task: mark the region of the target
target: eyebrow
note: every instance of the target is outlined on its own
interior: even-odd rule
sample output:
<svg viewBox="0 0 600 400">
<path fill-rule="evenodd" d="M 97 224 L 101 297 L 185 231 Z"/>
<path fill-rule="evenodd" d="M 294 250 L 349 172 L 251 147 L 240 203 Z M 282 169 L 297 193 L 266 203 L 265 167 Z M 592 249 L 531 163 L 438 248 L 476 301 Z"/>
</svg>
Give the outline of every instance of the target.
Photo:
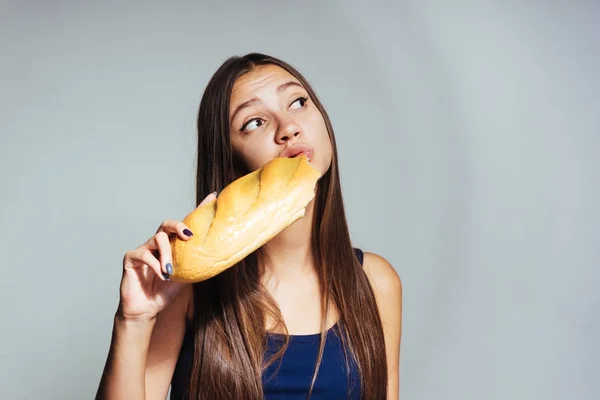
<svg viewBox="0 0 600 400">
<path fill-rule="evenodd" d="M 249 107 L 256 104 L 260 102 L 258 98 L 253 98 L 246 101 L 237 106 L 232 115 L 231 120 L 233 121 L 239 111 L 240 112 L 244 108 Z M 297 82 L 293 81 L 289 81 L 282 84 L 277 87 L 276 92 L 280 93 L 290 87 L 295 86 L 299 87 L 304 89 L 304 86 Z"/>
</svg>

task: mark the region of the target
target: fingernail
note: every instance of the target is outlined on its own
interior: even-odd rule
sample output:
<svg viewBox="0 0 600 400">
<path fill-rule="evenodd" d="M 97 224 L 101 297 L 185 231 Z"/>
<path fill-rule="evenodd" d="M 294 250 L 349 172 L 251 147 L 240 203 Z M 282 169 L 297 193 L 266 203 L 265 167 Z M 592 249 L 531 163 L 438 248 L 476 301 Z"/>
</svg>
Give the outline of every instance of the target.
<svg viewBox="0 0 600 400">
<path fill-rule="evenodd" d="M 168 274 L 163 273 L 163 275 L 162 273 L 163 277 L 166 281 L 170 281 L 170 278 Z"/>
<path fill-rule="evenodd" d="M 183 232 L 185 235 L 190 237 L 194 235 L 193 234 L 190 230 L 186 228 L 186 229 L 183 230 Z"/>
<path fill-rule="evenodd" d="M 217 191 L 215 191 L 211 193 L 212 195 L 217 196 Z"/>
<path fill-rule="evenodd" d="M 165 267 L 168 275 L 172 275 L 173 273 L 173 268 L 171 263 L 167 263 Z"/>
</svg>

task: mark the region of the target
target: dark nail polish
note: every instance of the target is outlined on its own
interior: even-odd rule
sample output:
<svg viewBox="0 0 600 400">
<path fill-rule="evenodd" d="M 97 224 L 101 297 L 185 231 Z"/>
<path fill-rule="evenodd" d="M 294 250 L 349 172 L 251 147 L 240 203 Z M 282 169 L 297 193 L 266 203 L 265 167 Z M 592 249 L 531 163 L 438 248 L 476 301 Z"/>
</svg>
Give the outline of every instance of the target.
<svg viewBox="0 0 600 400">
<path fill-rule="evenodd" d="M 166 281 L 170 281 L 170 278 L 168 274 L 163 273 L 163 277 Z"/>
<path fill-rule="evenodd" d="M 165 267 L 168 275 L 172 275 L 173 273 L 173 268 L 171 263 L 167 263 Z"/>
<path fill-rule="evenodd" d="M 183 232 L 185 235 L 190 237 L 194 235 L 193 234 L 190 230 L 186 228 L 186 229 L 183 230 Z"/>
</svg>

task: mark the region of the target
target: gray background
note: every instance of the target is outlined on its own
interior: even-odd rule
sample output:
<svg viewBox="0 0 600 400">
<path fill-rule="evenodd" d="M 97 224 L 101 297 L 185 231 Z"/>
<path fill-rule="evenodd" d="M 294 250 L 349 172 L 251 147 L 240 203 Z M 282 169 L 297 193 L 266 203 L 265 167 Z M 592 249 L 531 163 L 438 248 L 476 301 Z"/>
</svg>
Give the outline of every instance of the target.
<svg viewBox="0 0 600 400">
<path fill-rule="evenodd" d="M 3 399 L 80 399 L 93 397 L 105 359 L 117 302 L 122 254 L 146 240 L 164 218 L 180 218 L 193 208 L 195 117 L 200 96 L 210 75 L 228 55 L 257 51 L 273 54 L 296 65 L 314 85 L 331 115 L 338 139 L 343 186 L 354 244 L 387 257 L 401 275 L 404 286 L 404 323 L 401 359 L 402 399 L 598 399 L 600 245 L 600 131 L 600 7 L 593 1 L 497 1 L 471 2 L 423 0 L 353 4 L 345 2 L 226 2 L 125 2 L 25 1 L 0 3 L 1 252 L 2 256 L 0 393 Z"/>
</svg>

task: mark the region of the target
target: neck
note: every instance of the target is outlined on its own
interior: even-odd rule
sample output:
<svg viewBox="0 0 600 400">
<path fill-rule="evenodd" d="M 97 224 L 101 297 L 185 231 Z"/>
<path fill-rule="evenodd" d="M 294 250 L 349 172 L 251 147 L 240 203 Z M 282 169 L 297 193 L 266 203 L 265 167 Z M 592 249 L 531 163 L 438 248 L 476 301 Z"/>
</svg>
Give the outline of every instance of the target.
<svg viewBox="0 0 600 400">
<path fill-rule="evenodd" d="M 263 247 L 268 257 L 268 261 L 265 266 L 265 279 L 269 280 L 273 278 L 277 281 L 286 280 L 295 276 L 299 273 L 305 274 L 308 271 L 312 271 L 313 267 L 312 248 L 312 224 L 314 204 L 314 199 L 307 206 L 303 217 L 296 221 L 268 242 Z"/>
</svg>

